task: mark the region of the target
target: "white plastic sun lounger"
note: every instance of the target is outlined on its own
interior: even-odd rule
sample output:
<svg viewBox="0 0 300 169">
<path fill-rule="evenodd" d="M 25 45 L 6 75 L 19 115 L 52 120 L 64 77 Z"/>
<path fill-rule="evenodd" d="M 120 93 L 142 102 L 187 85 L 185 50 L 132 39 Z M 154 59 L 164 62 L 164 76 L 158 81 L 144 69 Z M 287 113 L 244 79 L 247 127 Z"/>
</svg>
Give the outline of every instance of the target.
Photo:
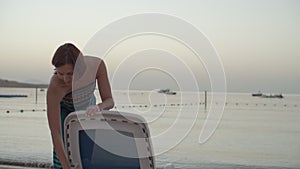
<svg viewBox="0 0 300 169">
<path fill-rule="evenodd" d="M 112 111 L 102 111 L 97 113 L 91 117 L 87 117 L 84 111 L 72 112 L 66 119 L 64 125 L 65 143 L 66 149 L 70 163 L 72 168 L 85 169 L 155 169 L 155 167 L 149 130 L 144 118 L 135 114 Z"/>
</svg>

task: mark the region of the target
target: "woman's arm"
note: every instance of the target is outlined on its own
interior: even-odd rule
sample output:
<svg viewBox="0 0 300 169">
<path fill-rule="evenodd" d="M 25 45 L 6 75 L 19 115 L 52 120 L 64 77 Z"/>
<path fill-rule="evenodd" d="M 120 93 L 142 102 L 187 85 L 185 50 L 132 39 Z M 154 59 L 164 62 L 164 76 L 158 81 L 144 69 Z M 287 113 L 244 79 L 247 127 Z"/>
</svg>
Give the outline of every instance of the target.
<svg viewBox="0 0 300 169">
<path fill-rule="evenodd" d="M 107 70 L 105 64 L 103 60 L 101 60 L 99 66 L 98 65 L 97 75 L 96 75 L 99 92 L 102 100 L 102 103 L 98 104 L 99 110 L 108 110 L 114 107 L 114 101 L 112 95 L 111 88 L 108 77 L 107 72 Z"/>
<path fill-rule="evenodd" d="M 51 133 L 53 145 L 56 153 L 59 159 L 61 164 L 64 169 L 70 169 L 66 154 L 65 153 L 65 149 L 63 143 L 61 129 L 60 108 L 60 100 L 62 96 L 61 92 L 58 91 L 54 85 L 50 83 L 47 93 L 47 113 L 48 121 Z"/>
</svg>

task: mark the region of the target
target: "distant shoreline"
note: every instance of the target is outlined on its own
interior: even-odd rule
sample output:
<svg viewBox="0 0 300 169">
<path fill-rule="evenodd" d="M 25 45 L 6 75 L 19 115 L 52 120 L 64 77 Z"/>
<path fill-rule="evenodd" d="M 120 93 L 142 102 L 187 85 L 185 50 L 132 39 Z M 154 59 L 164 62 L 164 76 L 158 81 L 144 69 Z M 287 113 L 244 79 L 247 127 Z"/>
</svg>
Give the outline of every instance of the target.
<svg viewBox="0 0 300 169">
<path fill-rule="evenodd" d="M 40 84 L 26 83 L 14 81 L 8 80 L 0 79 L 0 87 L 4 87 L 19 88 L 48 88 L 48 84 Z"/>
</svg>

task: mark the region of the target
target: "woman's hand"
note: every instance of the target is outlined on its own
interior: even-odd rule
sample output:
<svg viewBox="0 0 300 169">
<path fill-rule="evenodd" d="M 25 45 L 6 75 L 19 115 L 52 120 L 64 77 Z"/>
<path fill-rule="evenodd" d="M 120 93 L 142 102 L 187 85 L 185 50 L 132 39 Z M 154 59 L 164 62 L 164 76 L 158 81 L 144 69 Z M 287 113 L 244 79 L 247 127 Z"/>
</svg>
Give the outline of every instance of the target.
<svg viewBox="0 0 300 169">
<path fill-rule="evenodd" d="M 94 105 L 87 107 L 86 114 L 88 117 L 92 116 L 96 114 L 96 112 L 102 111 L 102 110 L 99 105 Z"/>
</svg>

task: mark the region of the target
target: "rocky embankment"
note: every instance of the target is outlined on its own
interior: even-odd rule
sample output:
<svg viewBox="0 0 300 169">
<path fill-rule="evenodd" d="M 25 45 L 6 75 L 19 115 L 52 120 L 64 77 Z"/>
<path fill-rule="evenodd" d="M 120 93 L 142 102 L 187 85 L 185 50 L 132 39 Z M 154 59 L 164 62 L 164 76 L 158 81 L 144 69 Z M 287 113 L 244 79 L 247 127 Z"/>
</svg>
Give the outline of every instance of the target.
<svg viewBox="0 0 300 169">
<path fill-rule="evenodd" d="M 21 88 L 47 88 L 48 86 L 48 84 L 40 84 L 24 83 L 15 81 L 7 80 L 0 79 L 0 87 L 10 87 L 14 88 L 12 87 Z"/>
</svg>

